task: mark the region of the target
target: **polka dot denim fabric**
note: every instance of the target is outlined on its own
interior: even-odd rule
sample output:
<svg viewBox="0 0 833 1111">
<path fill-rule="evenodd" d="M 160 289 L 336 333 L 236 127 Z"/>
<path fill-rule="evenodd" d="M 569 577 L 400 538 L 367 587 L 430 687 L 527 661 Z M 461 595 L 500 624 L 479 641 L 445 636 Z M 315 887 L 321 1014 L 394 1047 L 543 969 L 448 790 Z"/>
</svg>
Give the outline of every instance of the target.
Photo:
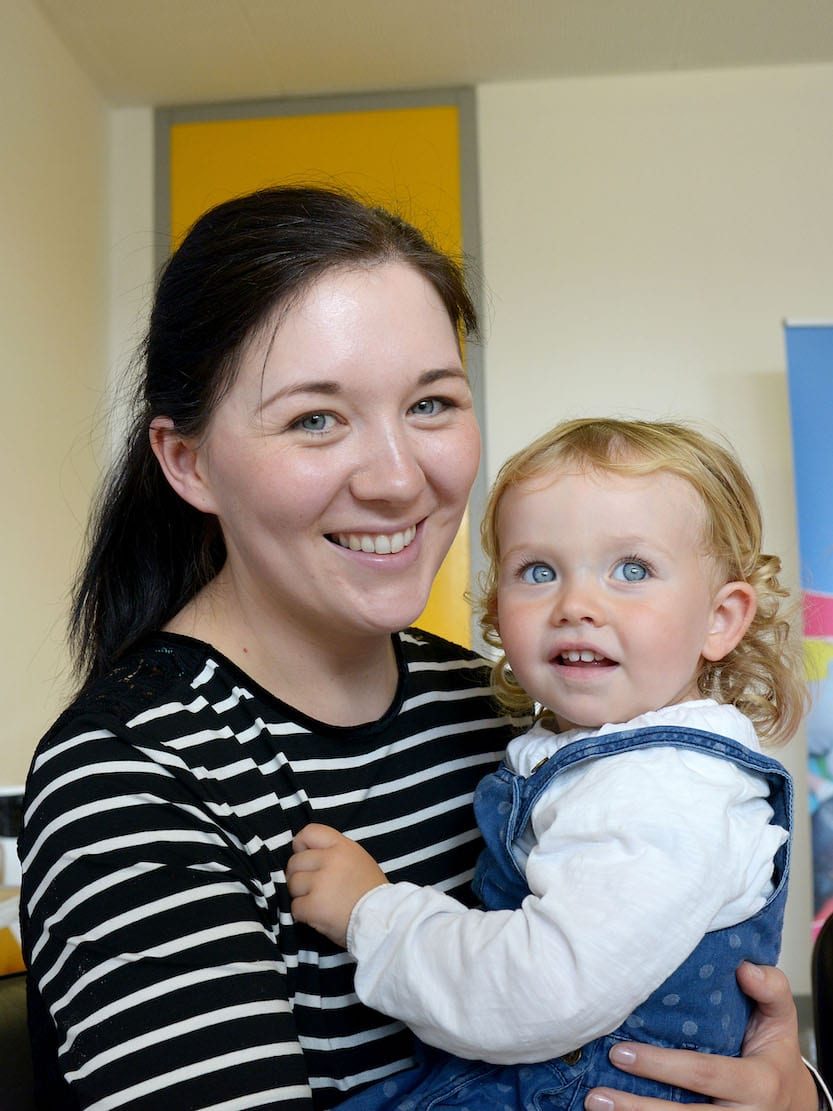
<svg viewBox="0 0 833 1111">
<path fill-rule="evenodd" d="M 608 1052 L 616 1040 L 635 1040 L 728 1055 L 739 1054 L 750 1011 L 749 1002 L 736 985 L 735 970 L 742 959 L 773 965 L 779 952 L 789 867 L 789 840 L 775 857 L 775 889 L 764 907 L 753 917 L 734 926 L 706 934 L 685 962 L 609 1036 L 599 1038 L 569 1056 L 534 1065 L 498 1066 L 463 1060 L 428 1047 L 416 1046 L 417 1067 L 376 1084 L 338 1106 L 352 1111 L 581 1111 L 587 1091 L 598 1085 L 679 1102 L 703 1102 L 699 1095 L 622 1073 L 608 1062 Z M 511 846 L 525 829 L 536 801 L 554 777 L 580 761 L 603 758 L 636 747 L 668 745 L 706 751 L 732 761 L 768 779 L 774 824 L 792 831 L 792 786 L 788 775 L 777 762 L 732 741 L 697 731 L 675 727 L 623 732 L 578 741 L 563 748 L 525 780 L 503 765 L 480 783 L 475 800 L 477 818 L 486 843 L 475 874 L 474 891 L 486 909 L 516 909 L 530 892 L 523 873 L 515 861 Z"/>
<path fill-rule="evenodd" d="M 602 1084 L 678 1102 L 698 1102 L 702 1098 L 690 1092 L 623 1074 L 610 1065 L 607 1056 L 615 1038 L 599 1038 L 569 1060 L 559 1059 L 534 1065 L 495 1066 L 460 1059 L 423 1045 L 416 1046 L 417 1063 L 414 1068 L 378 1083 L 338 1105 L 340 1111 L 582 1111 L 584 1098 L 591 1087 Z"/>
</svg>

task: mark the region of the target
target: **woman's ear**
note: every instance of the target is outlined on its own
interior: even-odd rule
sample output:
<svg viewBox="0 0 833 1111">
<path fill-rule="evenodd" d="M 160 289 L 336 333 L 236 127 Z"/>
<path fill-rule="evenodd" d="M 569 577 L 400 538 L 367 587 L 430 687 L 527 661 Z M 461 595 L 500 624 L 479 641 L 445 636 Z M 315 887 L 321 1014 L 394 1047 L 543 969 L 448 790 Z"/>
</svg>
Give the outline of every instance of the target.
<svg viewBox="0 0 833 1111">
<path fill-rule="evenodd" d="M 755 590 L 748 582 L 736 581 L 725 584 L 717 593 L 714 599 L 711 620 L 702 651 L 703 656 L 707 661 L 715 662 L 725 658 L 737 645 L 742 639 L 754 618 L 757 608 L 757 596 Z"/>
<path fill-rule="evenodd" d="M 177 431 L 170 417 L 155 417 L 150 424 L 149 435 L 151 447 L 168 482 L 174 491 L 188 503 L 200 511 L 210 513 L 214 511 L 209 489 L 204 479 L 199 444 L 190 437 L 186 437 Z"/>
</svg>

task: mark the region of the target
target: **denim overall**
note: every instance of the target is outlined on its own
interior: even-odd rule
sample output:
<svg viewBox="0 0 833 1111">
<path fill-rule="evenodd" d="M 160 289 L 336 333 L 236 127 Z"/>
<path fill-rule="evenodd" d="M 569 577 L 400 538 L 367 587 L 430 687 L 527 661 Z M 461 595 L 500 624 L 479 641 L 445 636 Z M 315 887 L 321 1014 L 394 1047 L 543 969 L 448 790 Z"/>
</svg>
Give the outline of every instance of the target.
<svg viewBox="0 0 833 1111">
<path fill-rule="evenodd" d="M 752 1004 L 738 987 L 734 972 L 742 960 L 774 965 L 778 957 L 788 878 L 790 847 L 788 839 L 775 856 L 772 894 L 758 913 L 739 924 L 707 933 L 682 965 L 614 1030 L 562 1057 L 540 1063 L 509 1066 L 463 1060 L 427 1046 L 417 1046 L 417 1067 L 379 1083 L 338 1106 L 354 1111 L 507 1111 L 558 1109 L 580 1111 L 588 1090 L 599 1085 L 680 1102 L 704 1102 L 698 1094 L 620 1072 L 607 1061 L 613 1043 L 624 1040 L 738 1056 Z M 554 777 L 580 763 L 646 747 L 667 746 L 707 752 L 764 777 L 769 784 L 773 823 L 792 831 L 792 783 L 786 770 L 775 761 L 719 735 L 681 727 L 651 727 L 579 740 L 562 748 L 524 779 L 504 765 L 480 783 L 475 798 L 475 810 L 486 845 L 477 866 L 473 889 L 487 910 L 516 909 L 530 893 L 522 870 L 515 860 L 511 847 L 528 825 L 533 807 Z"/>
</svg>

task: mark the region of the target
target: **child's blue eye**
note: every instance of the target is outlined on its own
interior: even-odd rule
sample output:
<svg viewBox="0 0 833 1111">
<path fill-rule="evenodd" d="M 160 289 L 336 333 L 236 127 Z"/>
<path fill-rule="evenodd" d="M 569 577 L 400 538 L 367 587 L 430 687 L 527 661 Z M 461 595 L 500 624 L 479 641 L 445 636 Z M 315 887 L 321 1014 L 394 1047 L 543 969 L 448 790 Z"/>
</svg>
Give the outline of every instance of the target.
<svg viewBox="0 0 833 1111">
<path fill-rule="evenodd" d="M 549 565 L 542 563 L 533 563 L 526 566 L 522 571 L 520 576 L 522 581 L 527 583 L 536 584 L 546 583 L 554 581 L 556 576 L 554 571 Z"/>
<path fill-rule="evenodd" d="M 644 563 L 634 560 L 624 560 L 614 569 L 614 577 L 630 582 L 639 582 L 649 578 L 649 572 L 647 567 Z"/>
</svg>

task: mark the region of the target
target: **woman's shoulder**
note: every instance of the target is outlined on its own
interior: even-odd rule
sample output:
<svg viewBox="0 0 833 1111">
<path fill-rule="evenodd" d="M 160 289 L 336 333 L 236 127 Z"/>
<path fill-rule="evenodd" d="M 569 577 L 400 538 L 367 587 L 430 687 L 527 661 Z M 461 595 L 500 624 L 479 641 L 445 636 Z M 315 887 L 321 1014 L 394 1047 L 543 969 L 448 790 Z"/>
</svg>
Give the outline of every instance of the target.
<svg viewBox="0 0 833 1111">
<path fill-rule="evenodd" d="M 399 634 L 402 665 L 407 673 L 403 687 L 406 707 L 421 704 L 429 708 L 432 719 L 454 718 L 459 729 L 464 721 L 477 722 L 483 729 L 503 731 L 501 747 L 531 724 L 529 716 L 513 716 L 501 707 L 495 698 L 491 678 L 492 663 L 477 651 L 454 643 L 436 634 L 417 628 L 410 628 Z"/>
<path fill-rule="evenodd" d="M 405 657 L 408 661 L 444 664 L 476 670 L 485 674 L 490 671 L 491 663 L 477 651 L 449 640 L 439 635 L 417 627 L 411 627 L 400 633 L 399 637 Z"/>
<path fill-rule="evenodd" d="M 491 663 L 477 652 L 420 628 L 408 628 L 399 634 L 400 669 L 406 673 L 405 685 L 411 689 L 466 692 L 466 696 L 478 698 L 490 703 L 489 713 L 500 715 L 494 700 L 491 684 Z"/>
<path fill-rule="evenodd" d="M 73 699 L 57 719 L 41 741 L 41 748 L 48 747 L 56 738 L 78 729 L 82 724 L 89 729 L 99 722 L 102 726 L 128 722 L 159 705 L 186 696 L 186 692 L 193 689 L 194 680 L 205 669 L 210 649 L 200 642 L 177 636 L 154 634 L 144 640 L 115 664 L 110 671 L 87 684 Z"/>
</svg>

